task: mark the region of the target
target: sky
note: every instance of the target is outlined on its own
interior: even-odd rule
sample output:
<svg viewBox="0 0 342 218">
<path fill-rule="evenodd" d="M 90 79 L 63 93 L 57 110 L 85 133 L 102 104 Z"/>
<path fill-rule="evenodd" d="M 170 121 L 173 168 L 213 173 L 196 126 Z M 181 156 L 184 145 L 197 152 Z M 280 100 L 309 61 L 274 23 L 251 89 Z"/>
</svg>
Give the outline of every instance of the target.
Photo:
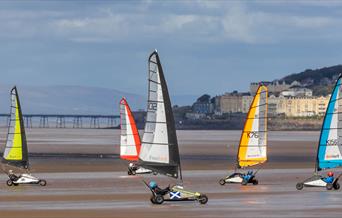
<svg viewBox="0 0 342 218">
<path fill-rule="evenodd" d="M 277 79 L 291 73 L 297 73 L 307 69 L 313 69 L 340 64 L 342 59 L 342 1 L 266 1 L 205 1 L 189 0 L 179 1 L 175 0 L 157 1 L 65 1 L 2 1 L 0 7 L 0 84 L 11 84 L 37 86 L 72 85 L 108 88 L 136 94 L 147 95 L 147 58 L 154 49 L 158 50 L 171 95 L 198 95 L 206 93 L 215 95 L 234 90 L 247 91 L 250 82 Z"/>
</svg>

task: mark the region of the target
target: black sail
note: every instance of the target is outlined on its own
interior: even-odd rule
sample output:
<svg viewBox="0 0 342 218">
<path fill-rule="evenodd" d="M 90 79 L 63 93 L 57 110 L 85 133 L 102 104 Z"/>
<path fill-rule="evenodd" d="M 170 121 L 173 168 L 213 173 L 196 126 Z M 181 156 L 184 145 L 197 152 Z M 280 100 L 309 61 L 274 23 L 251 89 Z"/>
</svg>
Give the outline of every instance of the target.
<svg viewBox="0 0 342 218">
<path fill-rule="evenodd" d="M 172 177 L 182 179 L 179 152 L 174 118 L 167 86 L 163 71 L 157 51 L 155 51 L 149 56 L 148 65 L 148 97 L 147 112 L 144 135 L 143 134 L 141 150 L 139 157 L 139 165 L 152 171 Z"/>
</svg>

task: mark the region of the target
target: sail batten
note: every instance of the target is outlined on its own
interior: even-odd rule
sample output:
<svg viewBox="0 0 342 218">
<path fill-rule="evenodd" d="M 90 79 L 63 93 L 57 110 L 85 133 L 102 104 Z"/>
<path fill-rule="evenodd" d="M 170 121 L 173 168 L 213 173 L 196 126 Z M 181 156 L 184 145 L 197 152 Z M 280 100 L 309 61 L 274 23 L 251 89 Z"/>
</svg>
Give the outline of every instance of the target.
<svg viewBox="0 0 342 218">
<path fill-rule="evenodd" d="M 18 92 L 15 86 L 11 91 L 11 96 L 10 119 L 5 147 L 2 162 L 6 164 L 14 166 L 20 168 L 29 169 L 28 152 L 27 143 L 25 131 L 23 118 L 19 99 Z"/>
<path fill-rule="evenodd" d="M 341 75 L 337 81 L 332 92 L 323 122 L 319 141 L 318 145 L 316 163 L 316 171 L 325 169 L 334 168 L 342 166 L 342 122 L 340 122 L 342 119 L 342 108 L 341 85 Z"/>
<path fill-rule="evenodd" d="M 142 145 L 139 157 L 139 164 L 143 167 L 151 170 L 155 172 L 176 178 L 180 177 L 180 162 L 177 139 L 170 99 L 160 60 L 157 52 L 155 51 L 150 55 L 148 63 L 148 94 L 147 111 L 144 134 L 142 140 Z"/>
<path fill-rule="evenodd" d="M 241 135 L 238 152 L 237 158 L 238 162 L 238 167 L 242 168 L 264 163 L 267 159 L 267 105 L 268 91 L 266 86 L 260 85 L 252 102 L 248 113 L 246 117 L 244 128 Z"/>
</svg>

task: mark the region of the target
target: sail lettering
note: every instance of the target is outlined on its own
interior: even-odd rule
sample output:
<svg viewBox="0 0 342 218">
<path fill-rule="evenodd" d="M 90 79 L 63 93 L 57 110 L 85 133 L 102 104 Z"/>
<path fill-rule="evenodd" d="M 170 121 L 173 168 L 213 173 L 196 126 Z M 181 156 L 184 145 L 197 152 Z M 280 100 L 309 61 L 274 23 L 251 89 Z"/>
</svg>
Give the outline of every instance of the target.
<svg viewBox="0 0 342 218">
<path fill-rule="evenodd" d="M 259 134 L 257 132 L 251 131 L 252 132 L 247 132 L 247 137 L 250 138 L 259 138 Z"/>
<path fill-rule="evenodd" d="M 338 144 L 338 140 L 336 139 L 329 139 L 326 141 L 326 145 L 329 146 L 337 146 Z"/>
<path fill-rule="evenodd" d="M 157 109 L 157 103 L 153 102 L 150 102 L 148 105 L 148 110 L 151 110 L 156 111 Z"/>
</svg>

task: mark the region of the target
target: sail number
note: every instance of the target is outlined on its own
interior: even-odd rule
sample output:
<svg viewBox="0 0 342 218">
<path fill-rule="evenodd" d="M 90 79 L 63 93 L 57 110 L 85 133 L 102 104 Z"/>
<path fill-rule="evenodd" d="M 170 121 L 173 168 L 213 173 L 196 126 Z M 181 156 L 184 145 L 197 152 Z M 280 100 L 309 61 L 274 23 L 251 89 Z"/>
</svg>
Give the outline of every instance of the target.
<svg viewBox="0 0 342 218">
<path fill-rule="evenodd" d="M 257 132 L 251 131 L 252 132 L 247 132 L 247 137 L 250 138 L 259 138 L 259 134 Z"/>
<path fill-rule="evenodd" d="M 148 110 L 151 110 L 156 111 L 157 109 L 157 104 L 158 103 L 152 102 L 148 104 Z"/>
<path fill-rule="evenodd" d="M 337 146 L 338 144 L 338 140 L 336 139 L 330 139 L 326 141 L 327 146 Z"/>
</svg>

